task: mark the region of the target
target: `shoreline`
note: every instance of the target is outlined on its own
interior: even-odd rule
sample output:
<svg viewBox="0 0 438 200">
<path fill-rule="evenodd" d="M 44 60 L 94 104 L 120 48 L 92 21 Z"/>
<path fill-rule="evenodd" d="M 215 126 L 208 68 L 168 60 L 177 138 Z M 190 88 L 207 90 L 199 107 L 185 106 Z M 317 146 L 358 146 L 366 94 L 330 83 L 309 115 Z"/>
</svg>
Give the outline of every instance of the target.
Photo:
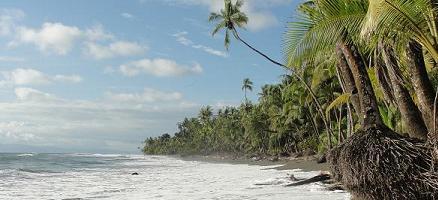
<svg viewBox="0 0 438 200">
<path fill-rule="evenodd" d="M 185 156 L 177 155 L 171 156 L 179 159 L 187 161 L 196 161 L 213 163 L 228 164 L 244 164 L 248 165 L 269 166 L 274 166 L 266 169 L 287 170 L 300 169 L 307 172 L 312 171 L 321 171 L 327 172 L 329 171 L 329 167 L 328 163 L 317 163 L 317 157 L 315 156 L 291 157 L 281 157 L 275 160 L 267 158 L 254 158 L 238 157 L 230 155 L 215 154 L 211 155 L 191 155 Z"/>
</svg>

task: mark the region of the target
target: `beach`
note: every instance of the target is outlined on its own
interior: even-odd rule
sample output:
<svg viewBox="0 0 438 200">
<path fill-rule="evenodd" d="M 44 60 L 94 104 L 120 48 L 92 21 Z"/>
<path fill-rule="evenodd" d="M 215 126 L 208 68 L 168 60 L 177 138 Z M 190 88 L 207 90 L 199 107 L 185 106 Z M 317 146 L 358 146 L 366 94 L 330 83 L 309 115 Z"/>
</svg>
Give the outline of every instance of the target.
<svg viewBox="0 0 438 200">
<path fill-rule="evenodd" d="M 328 191 L 321 183 L 315 183 L 294 187 L 285 187 L 285 185 L 295 182 L 290 179 L 290 174 L 299 179 L 305 179 L 318 175 L 320 171 L 308 171 L 300 169 L 274 169 L 283 165 L 274 162 L 270 163 L 237 161 L 233 163 L 204 157 L 197 160 L 193 156 L 191 160 L 165 156 L 157 156 L 106 154 L 0 154 L 0 199 L 4 200 L 69 199 L 83 200 L 87 199 L 124 200 L 152 199 L 165 200 L 183 199 L 198 200 L 212 199 L 239 200 L 269 200 L 273 199 L 314 200 L 325 199 L 342 200 L 349 199 L 350 195 L 343 191 Z M 135 173 L 139 175 L 131 175 Z"/>
</svg>

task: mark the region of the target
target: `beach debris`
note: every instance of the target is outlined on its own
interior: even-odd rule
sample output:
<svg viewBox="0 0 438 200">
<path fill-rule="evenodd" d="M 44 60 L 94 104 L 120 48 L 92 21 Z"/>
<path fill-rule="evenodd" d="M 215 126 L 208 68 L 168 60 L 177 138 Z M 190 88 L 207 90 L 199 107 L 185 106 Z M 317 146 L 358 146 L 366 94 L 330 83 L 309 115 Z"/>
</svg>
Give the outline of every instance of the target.
<svg viewBox="0 0 438 200">
<path fill-rule="evenodd" d="M 280 185 L 286 182 L 284 181 L 286 180 L 280 179 L 274 178 L 276 179 L 269 179 L 265 181 L 255 183 L 254 185 L 258 186 L 269 185 Z"/>
<path fill-rule="evenodd" d="M 331 179 L 331 178 L 330 174 L 323 173 L 321 174 L 308 179 L 303 180 L 293 183 L 284 186 L 288 187 L 293 186 L 297 186 L 304 185 L 317 182 L 320 182 Z"/>
</svg>

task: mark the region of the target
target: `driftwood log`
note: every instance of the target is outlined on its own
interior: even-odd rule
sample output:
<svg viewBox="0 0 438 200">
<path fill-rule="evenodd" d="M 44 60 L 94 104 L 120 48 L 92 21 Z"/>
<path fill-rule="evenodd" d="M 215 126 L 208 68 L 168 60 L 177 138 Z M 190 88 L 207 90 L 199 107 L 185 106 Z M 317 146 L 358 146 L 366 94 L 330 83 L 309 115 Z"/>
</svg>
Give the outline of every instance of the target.
<svg viewBox="0 0 438 200">
<path fill-rule="evenodd" d="M 312 183 L 325 181 L 331 179 L 331 176 L 328 174 L 321 174 L 314 177 L 307 179 L 303 180 L 293 183 L 284 186 L 287 187 L 294 186 L 298 186 Z"/>
</svg>

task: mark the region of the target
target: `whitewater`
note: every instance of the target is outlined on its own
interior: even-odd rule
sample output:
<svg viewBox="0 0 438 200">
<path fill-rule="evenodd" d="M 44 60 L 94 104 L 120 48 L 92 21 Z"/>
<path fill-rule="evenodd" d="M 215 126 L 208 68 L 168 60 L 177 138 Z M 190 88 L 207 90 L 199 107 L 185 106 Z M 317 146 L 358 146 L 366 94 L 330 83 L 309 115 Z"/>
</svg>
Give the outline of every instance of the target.
<svg viewBox="0 0 438 200">
<path fill-rule="evenodd" d="M 260 166 L 240 164 L 223 164 L 194 161 L 185 161 L 170 157 L 159 156 L 92 154 L 0 154 L 0 200 L 33 200 L 37 199 L 90 200 L 96 199 L 133 200 L 147 199 L 168 200 L 274 200 L 316 200 L 325 199 L 342 200 L 350 198 L 349 194 L 341 191 L 328 191 L 318 183 L 294 187 L 283 187 L 292 182 L 288 177 L 292 174 L 297 178 L 309 178 L 318 174 L 320 172 L 305 172 L 299 169 L 289 170 L 281 170 L 269 169 L 273 166 Z M 132 173 L 139 173 L 133 176 Z"/>
</svg>

